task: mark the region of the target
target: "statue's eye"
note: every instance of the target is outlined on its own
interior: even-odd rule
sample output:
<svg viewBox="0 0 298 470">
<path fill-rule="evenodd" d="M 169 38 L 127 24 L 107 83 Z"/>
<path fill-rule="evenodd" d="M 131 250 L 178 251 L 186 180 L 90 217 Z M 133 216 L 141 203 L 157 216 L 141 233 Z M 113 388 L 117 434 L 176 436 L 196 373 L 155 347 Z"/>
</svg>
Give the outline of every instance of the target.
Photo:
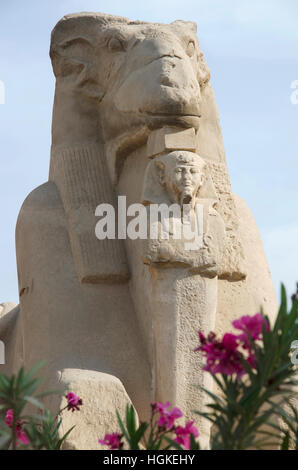
<svg viewBox="0 0 298 470">
<path fill-rule="evenodd" d="M 194 55 L 195 49 L 195 44 L 193 40 L 190 40 L 187 47 L 186 51 L 188 56 L 191 57 Z"/>
<path fill-rule="evenodd" d="M 193 168 L 190 170 L 192 174 L 198 173 L 198 170 L 195 168 Z"/>
<path fill-rule="evenodd" d="M 124 50 L 123 43 L 117 38 L 111 38 L 108 43 L 108 49 L 112 52 L 119 52 Z"/>
<path fill-rule="evenodd" d="M 182 170 L 180 169 L 182 168 L 178 168 L 174 171 L 177 173 L 181 173 Z"/>
</svg>

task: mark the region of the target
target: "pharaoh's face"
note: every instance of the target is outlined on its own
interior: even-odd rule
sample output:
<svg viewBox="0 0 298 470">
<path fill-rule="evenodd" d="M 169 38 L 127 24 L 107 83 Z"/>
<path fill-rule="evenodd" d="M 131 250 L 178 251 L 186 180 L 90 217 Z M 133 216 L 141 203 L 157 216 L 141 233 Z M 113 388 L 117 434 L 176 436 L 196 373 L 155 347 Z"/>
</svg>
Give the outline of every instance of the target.
<svg viewBox="0 0 298 470">
<path fill-rule="evenodd" d="M 163 183 L 166 188 L 172 202 L 178 203 L 182 206 L 184 204 L 190 204 L 194 205 L 196 197 L 203 182 L 203 171 L 204 163 L 199 156 L 190 152 L 179 152 L 172 152 L 164 157 L 162 161 L 163 163 Z"/>
</svg>

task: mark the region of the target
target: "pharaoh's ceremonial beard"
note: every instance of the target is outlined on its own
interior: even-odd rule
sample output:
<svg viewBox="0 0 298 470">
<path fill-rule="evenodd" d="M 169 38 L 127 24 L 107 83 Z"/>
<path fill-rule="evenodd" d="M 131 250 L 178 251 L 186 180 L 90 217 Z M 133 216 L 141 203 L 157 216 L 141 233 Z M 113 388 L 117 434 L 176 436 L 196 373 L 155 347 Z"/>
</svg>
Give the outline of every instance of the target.
<svg viewBox="0 0 298 470">
<path fill-rule="evenodd" d="M 180 205 L 182 209 L 183 207 L 183 205 L 191 205 L 192 208 L 194 205 L 195 196 L 191 187 L 186 187 L 181 193 L 179 199 Z"/>
</svg>

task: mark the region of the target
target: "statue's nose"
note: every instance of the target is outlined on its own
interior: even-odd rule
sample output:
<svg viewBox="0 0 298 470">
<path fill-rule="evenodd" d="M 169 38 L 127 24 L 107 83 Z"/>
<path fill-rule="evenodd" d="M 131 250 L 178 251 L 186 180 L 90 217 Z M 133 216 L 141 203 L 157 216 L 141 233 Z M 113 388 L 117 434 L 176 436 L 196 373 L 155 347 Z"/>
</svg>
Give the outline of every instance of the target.
<svg viewBox="0 0 298 470">
<path fill-rule="evenodd" d="M 200 100 L 200 91 L 196 75 L 193 69 L 193 65 L 183 46 L 177 37 L 167 34 L 165 34 L 157 38 L 147 38 L 139 43 L 140 53 L 147 65 L 154 63 L 156 64 L 156 70 L 159 76 L 159 81 L 161 85 L 171 88 L 179 88 L 183 87 L 195 96 Z"/>
<path fill-rule="evenodd" d="M 159 37 L 148 37 L 143 40 L 137 43 L 137 48 L 141 48 L 140 49 L 141 54 L 146 61 L 151 62 L 158 59 L 167 57 L 170 59 L 174 59 L 178 60 L 187 57 L 187 55 L 182 46 L 179 42 L 176 37 L 168 34 L 163 34 Z"/>
<path fill-rule="evenodd" d="M 183 179 L 185 183 L 187 182 L 191 182 L 192 179 L 190 170 L 186 169 L 183 172 Z"/>
</svg>

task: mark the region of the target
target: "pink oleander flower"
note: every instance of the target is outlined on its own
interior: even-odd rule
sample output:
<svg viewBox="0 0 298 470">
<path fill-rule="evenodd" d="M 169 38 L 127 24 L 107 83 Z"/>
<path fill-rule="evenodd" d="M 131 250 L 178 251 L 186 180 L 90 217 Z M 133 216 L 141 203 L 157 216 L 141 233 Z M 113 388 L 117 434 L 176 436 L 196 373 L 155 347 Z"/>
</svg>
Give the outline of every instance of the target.
<svg viewBox="0 0 298 470">
<path fill-rule="evenodd" d="M 5 422 L 5 423 L 8 427 L 12 427 L 13 421 L 13 410 L 11 409 L 9 409 L 6 414 L 4 422 Z"/>
<path fill-rule="evenodd" d="M 206 364 L 202 369 L 208 371 L 213 375 L 219 373 L 226 375 L 232 375 L 235 373 L 239 379 L 245 372 L 245 370 L 241 362 L 243 356 L 238 349 L 239 345 L 237 336 L 227 332 L 223 337 L 221 341 L 217 340 L 214 333 L 210 333 L 207 338 L 206 338 L 202 332 L 199 332 L 199 336 L 201 345 L 194 350 L 202 352 L 206 358 Z"/>
<path fill-rule="evenodd" d="M 27 445 L 30 443 L 29 439 L 23 429 L 23 424 L 21 421 L 17 421 L 16 424 L 16 437 L 19 443 L 24 444 L 22 445 Z M 11 428 L 13 425 L 13 418 L 14 420 L 13 414 L 13 410 L 9 409 L 6 414 L 5 419 L 4 421 L 7 426 Z"/>
<path fill-rule="evenodd" d="M 183 416 L 182 412 L 179 408 L 175 407 L 174 406 L 172 410 L 168 409 L 170 408 L 170 403 L 168 402 L 164 403 L 164 404 L 160 402 L 154 402 L 152 405 L 153 413 L 159 412 L 160 416 L 157 423 L 159 427 L 163 427 L 169 430 L 173 428 L 175 423 L 175 420 Z"/>
<path fill-rule="evenodd" d="M 120 434 L 116 432 L 114 433 L 105 435 L 104 439 L 99 439 L 98 442 L 103 445 L 108 446 L 110 449 L 111 450 L 121 449 L 123 447 L 123 443 L 121 440 L 123 436 Z"/>
<path fill-rule="evenodd" d="M 249 340 L 248 335 L 250 336 L 252 340 L 256 341 L 261 339 L 261 336 L 263 327 L 264 325 L 267 332 L 271 329 L 268 322 L 259 312 L 253 316 L 247 315 L 241 317 L 232 322 L 232 325 L 237 329 L 244 332 L 236 337 L 243 343 L 243 348 L 247 349 L 248 347 L 250 350 L 250 344 Z"/>
<path fill-rule="evenodd" d="M 199 435 L 199 433 L 197 429 L 194 425 L 194 421 L 188 421 L 185 426 L 186 427 L 179 426 L 175 428 L 175 431 L 176 437 L 174 441 L 184 446 L 186 450 L 190 450 L 190 439 L 191 433 L 196 439 Z"/>
<path fill-rule="evenodd" d="M 163 414 L 170 406 L 170 402 L 163 403 L 159 402 L 153 402 L 151 405 L 152 409 L 154 413 L 157 412 L 161 414 Z"/>
<path fill-rule="evenodd" d="M 29 439 L 24 431 L 21 426 L 19 428 L 17 425 L 16 434 L 17 440 L 22 444 L 24 445 L 28 445 L 30 443 Z"/>
<path fill-rule="evenodd" d="M 76 409 L 78 411 L 80 410 L 79 405 L 80 407 L 83 403 L 82 399 L 72 392 L 70 392 L 66 395 L 67 403 L 68 401 L 67 409 L 72 411 L 73 413 Z"/>
</svg>

